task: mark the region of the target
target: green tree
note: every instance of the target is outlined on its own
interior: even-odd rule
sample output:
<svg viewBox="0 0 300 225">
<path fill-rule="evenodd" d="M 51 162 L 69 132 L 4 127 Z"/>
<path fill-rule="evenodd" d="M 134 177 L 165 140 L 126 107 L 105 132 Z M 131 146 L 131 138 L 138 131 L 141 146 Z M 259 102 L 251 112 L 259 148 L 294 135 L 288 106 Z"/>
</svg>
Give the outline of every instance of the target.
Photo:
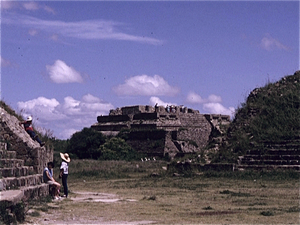
<svg viewBox="0 0 300 225">
<path fill-rule="evenodd" d="M 80 132 L 74 133 L 70 139 L 67 146 L 67 152 L 73 154 L 78 155 L 76 156 L 80 159 L 97 159 L 100 157 L 101 153 L 99 149 L 99 146 L 105 143 L 106 139 L 104 135 L 102 135 L 102 133 L 96 131 L 91 128 L 85 128 Z"/>
</svg>

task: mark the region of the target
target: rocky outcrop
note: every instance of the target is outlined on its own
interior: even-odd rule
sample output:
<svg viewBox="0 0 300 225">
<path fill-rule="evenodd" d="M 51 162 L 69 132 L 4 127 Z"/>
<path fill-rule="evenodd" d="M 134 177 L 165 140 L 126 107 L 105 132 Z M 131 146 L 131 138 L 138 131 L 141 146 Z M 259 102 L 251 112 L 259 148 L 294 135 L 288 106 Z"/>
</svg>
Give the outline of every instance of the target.
<svg viewBox="0 0 300 225">
<path fill-rule="evenodd" d="M 162 106 L 158 106 L 154 107 L 150 106 L 144 106 L 138 105 L 119 108 L 115 110 L 111 110 L 109 116 L 98 116 L 97 119 L 98 123 L 92 125 L 92 128 L 106 135 L 116 135 L 122 130 L 127 129 L 129 133 L 127 142 L 136 150 L 146 153 L 152 156 L 164 156 L 168 155 L 172 158 L 178 155 L 197 152 L 201 151 L 207 144 L 213 130 L 220 130 L 221 124 L 228 124 L 230 121 L 230 117 L 223 115 L 206 115 L 200 114 L 198 110 L 191 109 L 181 106 L 171 106 L 166 108 Z"/>
</svg>

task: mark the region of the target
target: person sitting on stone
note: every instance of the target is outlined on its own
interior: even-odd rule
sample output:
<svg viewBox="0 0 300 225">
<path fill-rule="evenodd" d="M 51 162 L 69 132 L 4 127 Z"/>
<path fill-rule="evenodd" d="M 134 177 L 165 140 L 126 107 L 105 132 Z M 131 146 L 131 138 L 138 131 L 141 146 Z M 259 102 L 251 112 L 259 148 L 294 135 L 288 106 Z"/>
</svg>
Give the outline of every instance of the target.
<svg viewBox="0 0 300 225">
<path fill-rule="evenodd" d="M 53 198 L 56 200 L 60 199 L 59 192 L 61 186 L 58 182 L 57 183 L 53 177 L 53 170 L 54 166 L 53 162 L 48 162 L 46 167 L 43 172 L 43 179 L 44 183 L 46 183 L 53 186 L 55 190 L 54 189 Z"/>
<path fill-rule="evenodd" d="M 31 138 L 39 143 L 41 147 L 45 145 L 45 143 L 41 141 L 37 134 L 34 132 L 32 124 L 32 118 L 33 117 L 29 116 L 26 121 L 21 122 L 18 124 L 23 125 L 24 125 L 25 131 L 29 134 Z"/>
</svg>

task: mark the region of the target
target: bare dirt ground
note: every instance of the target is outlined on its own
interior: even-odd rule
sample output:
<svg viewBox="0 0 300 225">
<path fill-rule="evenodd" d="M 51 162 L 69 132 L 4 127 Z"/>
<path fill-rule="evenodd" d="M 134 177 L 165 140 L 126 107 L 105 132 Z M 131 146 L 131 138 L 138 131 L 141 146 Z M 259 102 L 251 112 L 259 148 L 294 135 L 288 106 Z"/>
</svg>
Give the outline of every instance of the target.
<svg viewBox="0 0 300 225">
<path fill-rule="evenodd" d="M 62 198 L 59 200 L 54 200 L 43 207 L 48 209 L 43 211 L 41 206 L 34 207 L 27 212 L 26 219 L 24 224 L 124 224 L 133 225 L 148 224 L 155 223 L 155 221 L 145 221 L 147 220 L 139 221 L 106 221 L 106 219 L 102 217 L 96 217 L 89 214 L 90 213 L 82 209 L 82 214 L 73 214 L 71 209 L 69 209 L 70 213 L 65 213 L 65 210 L 59 210 L 72 201 L 72 204 L 81 203 L 93 203 L 116 204 L 119 202 L 133 202 L 138 200 L 132 199 L 125 199 L 115 194 L 106 193 L 88 192 L 74 192 L 71 198 Z M 36 210 L 39 210 L 39 214 L 35 214 Z"/>
</svg>

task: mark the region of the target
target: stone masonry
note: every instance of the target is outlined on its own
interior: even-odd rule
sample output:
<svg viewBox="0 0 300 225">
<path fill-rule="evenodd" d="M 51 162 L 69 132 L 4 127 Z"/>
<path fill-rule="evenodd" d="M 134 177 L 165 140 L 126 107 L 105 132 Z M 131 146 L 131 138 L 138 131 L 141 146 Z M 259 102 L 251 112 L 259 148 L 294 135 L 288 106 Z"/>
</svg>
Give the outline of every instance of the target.
<svg viewBox="0 0 300 225">
<path fill-rule="evenodd" d="M 32 140 L 23 127 L 19 125 L 19 121 L 16 117 L 9 114 L 4 109 L 0 107 L 0 223 L 4 222 L 7 224 L 15 224 L 17 221 L 21 223 L 24 218 L 24 212 L 16 211 L 15 213 L 16 205 L 22 205 L 22 202 L 25 202 L 31 199 L 37 199 L 41 197 L 49 195 L 49 185 L 44 183 L 42 179 L 42 172 L 48 161 L 53 161 L 53 150 L 49 149 L 46 147 L 42 147 L 36 142 Z"/>
<path fill-rule="evenodd" d="M 92 128 L 103 133 L 105 135 L 117 135 L 122 129 L 126 129 L 130 130 L 129 140 L 127 142 L 137 150 L 152 155 L 163 156 L 168 155 L 172 158 L 178 155 L 182 155 L 188 153 L 200 152 L 207 144 L 213 130 L 221 132 L 220 126 L 230 123 L 230 117 L 226 115 L 206 115 L 200 114 L 198 110 L 195 110 L 181 106 L 171 106 L 167 108 L 160 106 L 157 107 L 137 105 L 138 106 L 128 106 L 111 110 L 108 116 L 98 116 L 97 119 L 98 123 L 92 125 Z M 153 144 L 154 141 L 160 141 L 163 146 L 155 150 Z M 164 131 L 164 133 L 160 132 L 158 136 L 158 131 Z M 149 148 L 145 148 L 145 146 L 149 146 Z"/>
<path fill-rule="evenodd" d="M 45 147 L 40 147 L 40 145 L 29 136 L 22 126 L 19 125 L 19 121 L 16 117 L 9 114 L 2 108 L 0 108 L 0 141 L 8 143 L 8 147 L 10 151 L 15 151 L 18 159 L 24 160 L 24 164 L 27 166 L 32 166 L 34 170 L 34 173 L 42 173 L 48 161 L 53 161 L 53 150 L 49 149 Z"/>
</svg>

